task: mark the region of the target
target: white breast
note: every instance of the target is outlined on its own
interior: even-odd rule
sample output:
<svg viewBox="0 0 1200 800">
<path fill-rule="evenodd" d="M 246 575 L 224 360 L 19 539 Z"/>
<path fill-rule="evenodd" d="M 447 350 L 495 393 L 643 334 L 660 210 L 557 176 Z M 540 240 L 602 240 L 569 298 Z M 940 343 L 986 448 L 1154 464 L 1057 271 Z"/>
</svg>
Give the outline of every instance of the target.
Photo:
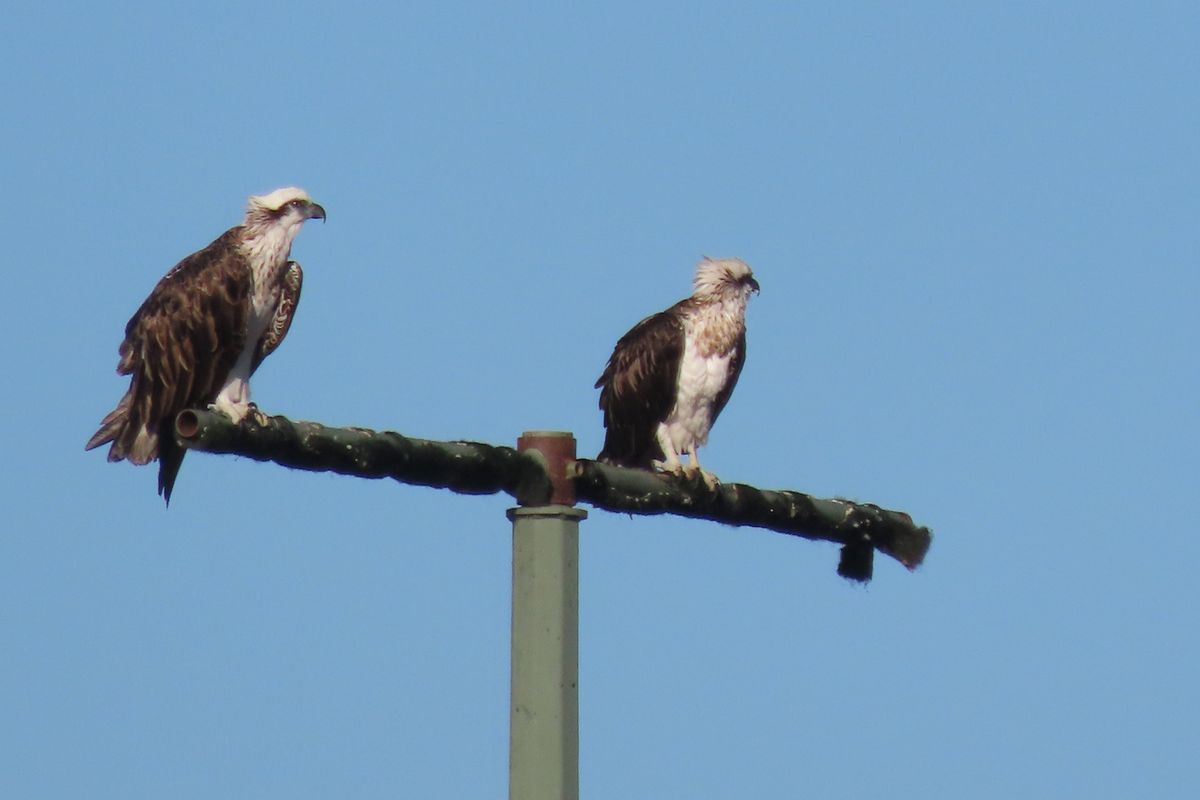
<svg viewBox="0 0 1200 800">
<path fill-rule="evenodd" d="M 666 421 L 669 437 L 679 453 L 693 453 L 695 447 L 706 444 L 713 420 L 712 415 L 715 399 L 727 383 L 732 352 L 721 355 L 700 355 L 694 345 L 694 336 L 688 334 L 680 368 L 678 394 L 675 406 Z"/>
<path fill-rule="evenodd" d="M 252 304 L 251 313 L 247 322 L 247 346 L 252 352 L 263 335 L 273 318 L 279 302 L 280 286 L 279 281 L 265 280 L 255 273 L 252 295 Z"/>
<path fill-rule="evenodd" d="M 246 334 L 243 349 L 226 380 L 218 398 L 218 406 L 240 406 L 250 401 L 249 383 L 254 351 L 273 319 L 279 300 L 281 288 L 278 275 L 286 262 L 295 230 L 271 228 L 242 247 L 251 265 L 251 308 L 246 323 Z"/>
<path fill-rule="evenodd" d="M 248 366 L 250 357 L 272 320 L 278 304 L 281 287 L 279 277 L 289 255 L 292 242 L 299 229 L 299 224 L 267 227 L 262 234 L 251 239 L 244 248 L 251 266 L 252 276 L 252 308 L 247 323 L 246 339 L 247 351 L 246 362 Z"/>
</svg>

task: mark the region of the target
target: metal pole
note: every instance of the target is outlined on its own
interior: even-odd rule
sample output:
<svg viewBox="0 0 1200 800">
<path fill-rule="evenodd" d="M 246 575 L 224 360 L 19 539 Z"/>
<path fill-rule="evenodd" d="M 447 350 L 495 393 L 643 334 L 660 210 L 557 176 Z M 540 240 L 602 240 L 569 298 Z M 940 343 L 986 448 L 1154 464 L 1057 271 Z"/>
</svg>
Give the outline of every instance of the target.
<svg viewBox="0 0 1200 800">
<path fill-rule="evenodd" d="M 578 800 L 578 528 L 587 511 L 573 507 L 574 494 L 558 484 L 571 484 L 565 478 L 567 461 L 574 458 L 574 441 L 570 434 L 526 434 L 519 442 L 519 449 L 536 449 L 546 457 L 551 478 L 558 488 L 548 505 L 511 508 L 507 514 L 513 525 L 513 573 L 509 800 Z"/>
</svg>

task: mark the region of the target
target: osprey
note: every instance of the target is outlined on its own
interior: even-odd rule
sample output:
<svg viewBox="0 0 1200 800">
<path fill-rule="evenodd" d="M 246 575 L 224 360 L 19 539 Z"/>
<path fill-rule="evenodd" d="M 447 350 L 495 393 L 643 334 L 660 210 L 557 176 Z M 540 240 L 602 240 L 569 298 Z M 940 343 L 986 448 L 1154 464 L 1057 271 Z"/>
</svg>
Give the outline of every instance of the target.
<svg viewBox="0 0 1200 800">
<path fill-rule="evenodd" d="M 243 223 L 225 232 L 205 248 L 181 260 L 159 282 L 127 324 L 119 353 L 118 374 L 131 376 L 129 389 L 85 446 L 86 451 L 111 442 L 108 461 L 128 460 L 139 465 L 159 460 L 158 492 L 168 504 L 185 452 L 174 440 L 174 419 L 181 410 L 201 405 L 222 412 L 238 424 L 252 409 L 248 381 L 261 362 L 276 349 L 288 332 L 302 287 L 301 265 L 288 260 L 293 240 L 306 220 L 327 215 L 301 188 L 283 188 L 262 196 L 250 196 Z"/>
<path fill-rule="evenodd" d="M 706 443 L 712 425 L 728 401 L 744 366 L 746 346 L 745 311 L 750 294 L 760 290 L 749 266 L 739 259 L 714 260 L 706 257 L 697 265 L 692 296 L 638 323 L 620 339 L 595 387 L 600 389 L 599 407 L 603 411 L 606 436 L 599 460 L 616 465 L 660 469 L 676 473 L 685 471 L 679 456 L 689 454 L 688 472 L 698 472 L 711 487 L 717 480 L 702 469 L 696 451 Z"/>
</svg>

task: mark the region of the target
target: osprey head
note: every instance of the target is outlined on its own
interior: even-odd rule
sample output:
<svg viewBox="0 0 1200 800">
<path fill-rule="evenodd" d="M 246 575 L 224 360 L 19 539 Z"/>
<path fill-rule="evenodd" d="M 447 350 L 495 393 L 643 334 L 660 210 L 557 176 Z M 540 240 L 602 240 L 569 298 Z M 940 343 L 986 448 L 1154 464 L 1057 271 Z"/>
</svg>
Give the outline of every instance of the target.
<svg viewBox="0 0 1200 800">
<path fill-rule="evenodd" d="M 740 259 L 713 259 L 706 256 L 698 263 L 694 279 L 694 295 L 698 297 L 717 299 L 748 298 L 750 293 L 759 291 L 760 287 L 748 265 Z"/>
<path fill-rule="evenodd" d="M 266 195 L 249 197 L 246 215 L 247 224 L 265 225 L 273 222 L 290 227 L 297 227 L 308 219 L 317 218 L 323 220 L 327 217 L 324 208 L 311 200 L 308 194 L 302 189 L 294 187 L 278 189 Z"/>
</svg>

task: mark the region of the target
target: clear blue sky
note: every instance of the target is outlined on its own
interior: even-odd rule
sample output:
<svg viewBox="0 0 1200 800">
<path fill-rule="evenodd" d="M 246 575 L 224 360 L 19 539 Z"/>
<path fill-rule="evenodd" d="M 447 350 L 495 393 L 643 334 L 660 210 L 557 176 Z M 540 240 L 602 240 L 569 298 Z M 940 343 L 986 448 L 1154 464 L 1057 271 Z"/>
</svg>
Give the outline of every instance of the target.
<svg viewBox="0 0 1200 800">
<path fill-rule="evenodd" d="M 1198 790 L 1197 475 L 1200 13 L 1194 4 L 546 4 L 526 10 L 445 2 L 419 7 L 293 2 L 189 6 L 16 3 L 7 10 L 0 59 L 0 205 L 6 289 L 0 296 L 7 471 L 0 485 L 0 796 L 18 798 L 502 797 L 506 787 L 510 546 L 505 497 L 475 498 L 198 454 L 187 457 L 169 511 L 155 494 L 154 470 L 113 464 L 81 447 L 126 386 L 113 372 L 124 323 L 165 270 L 239 220 L 247 195 L 298 183 L 329 209 L 328 224 L 308 224 L 293 249 L 307 275 L 293 332 L 252 385 L 263 409 L 295 418 L 511 444 L 524 429 L 570 429 L 588 455 L 602 442 L 594 382 L 616 338 L 638 319 L 683 297 L 701 254 L 746 258 L 764 287 L 749 307 L 749 362 L 704 460 L 723 479 L 863 500 L 909 511 L 937 535 L 926 566 L 913 574 L 882 558 L 867 589 L 835 576 L 836 548 L 756 530 L 592 512 L 581 532 L 581 785 L 585 798 L 832 798 L 1195 797 Z"/>
</svg>

